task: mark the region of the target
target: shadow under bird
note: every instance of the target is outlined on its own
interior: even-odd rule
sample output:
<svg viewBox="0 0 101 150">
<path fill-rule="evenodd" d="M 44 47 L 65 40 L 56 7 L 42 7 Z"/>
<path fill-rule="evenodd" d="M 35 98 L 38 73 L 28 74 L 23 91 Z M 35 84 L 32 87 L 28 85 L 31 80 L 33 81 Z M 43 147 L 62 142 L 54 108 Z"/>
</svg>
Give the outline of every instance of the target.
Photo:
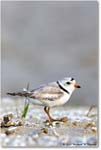
<svg viewBox="0 0 101 150">
<path fill-rule="evenodd" d="M 47 114 L 49 118 L 50 123 L 51 122 L 56 121 L 61 121 L 63 122 L 67 121 L 67 117 L 65 117 L 58 119 L 54 119 L 50 114 L 50 108 L 52 107 L 64 105 L 69 99 L 71 96 L 73 92 L 76 88 L 80 88 L 80 87 L 74 79 L 75 78 L 68 77 L 64 78 L 64 79 L 53 82 L 51 82 L 47 84 L 45 84 L 36 89 L 30 91 L 26 90 L 22 91 L 23 92 L 11 93 L 6 93 L 13 96 L 18 96 L 30 98 L 29 101 L 35 105 L 39 105 L 44 106 L 44 110 Z"/>
</svg>

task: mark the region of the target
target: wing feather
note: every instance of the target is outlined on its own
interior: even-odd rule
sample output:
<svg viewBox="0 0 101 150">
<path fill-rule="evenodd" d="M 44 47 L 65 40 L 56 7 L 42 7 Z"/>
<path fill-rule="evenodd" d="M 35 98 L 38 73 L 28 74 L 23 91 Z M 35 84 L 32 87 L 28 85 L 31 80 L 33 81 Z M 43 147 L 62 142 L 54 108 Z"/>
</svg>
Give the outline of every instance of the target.
<svg viewBox="0 0 101 150">
<path fill-rule="evenodd" d="M 32 93 L 31 98 L 39 99 L 40 100 L 44 99 L 45 101 L 45 99 L 52 100 L 52 101 L 58 99 L 62 96 L 63 93 L 56 82 L 52 82 L 52 83 L 42 86 L 35 90 L 31 91 Z"/>
</svg>

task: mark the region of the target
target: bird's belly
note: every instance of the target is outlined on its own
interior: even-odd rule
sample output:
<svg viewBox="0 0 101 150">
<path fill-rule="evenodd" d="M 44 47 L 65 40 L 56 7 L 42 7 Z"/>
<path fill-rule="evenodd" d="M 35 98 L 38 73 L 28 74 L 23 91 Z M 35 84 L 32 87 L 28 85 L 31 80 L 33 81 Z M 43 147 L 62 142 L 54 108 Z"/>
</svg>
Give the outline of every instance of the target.
<svg viewBox="0 0 101 150">
<path fill-rule="evenodd" d="M 33 99 L 31 97 L 30 101 L 33 105 L 37 105 L 44 106 L 53 107 L 54 105 L 54 99 L 53 101 L 46 99 L 45 100 L 41 99 L 43 100 Z"/>
<path fill-rule="evenodd" d="M 70 96 L 71 95 L 63 94 L 65 95 L 60 98 L 61 99 L 56 100 L 54 105 L 56 106 L 60 106 L 63 105 L 69 100 Z"/>
<path fill-rule="evenodd" d="M 64 94 L 61 98 L 52 100 L 44 99 L 46 100 L 41 99 L 43 100 L 33 99 L 31 97 L 30 102 L 35 105 L 46 106 L 51 107 L 60 106 L 64 104 L 69 100 L 70 96 L 71 95 Z"/>
<path fill-rule="evenodd" d="M 41 101 L 42 100 L 34 99 L 30 98 L 29 102 L 30 100 L 30 104 L 31 103 L 35 105 L 45 106 L 44 105 Z"/>
</svg>

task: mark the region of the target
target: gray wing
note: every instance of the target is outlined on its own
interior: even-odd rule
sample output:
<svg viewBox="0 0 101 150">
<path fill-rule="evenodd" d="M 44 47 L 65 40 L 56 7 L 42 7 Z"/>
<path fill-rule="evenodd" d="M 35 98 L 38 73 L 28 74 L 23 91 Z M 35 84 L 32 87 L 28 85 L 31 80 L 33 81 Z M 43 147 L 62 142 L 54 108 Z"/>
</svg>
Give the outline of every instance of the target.
<svg viewBox="0 0 101 150">
<path fill-rule="evenodd" d="M 46 85 L 42 86 L 35 90 L 31 91 L 32 93 L 30 97 L 35 99 L 44 100 L 42 99 L 46 100 L 44 99 L 53 100 L 51 101 L 58 99 L 62 96 L 63 93 L 56 82 L 51 82 L 53 83 L 50 83 Z"/>
</svg>

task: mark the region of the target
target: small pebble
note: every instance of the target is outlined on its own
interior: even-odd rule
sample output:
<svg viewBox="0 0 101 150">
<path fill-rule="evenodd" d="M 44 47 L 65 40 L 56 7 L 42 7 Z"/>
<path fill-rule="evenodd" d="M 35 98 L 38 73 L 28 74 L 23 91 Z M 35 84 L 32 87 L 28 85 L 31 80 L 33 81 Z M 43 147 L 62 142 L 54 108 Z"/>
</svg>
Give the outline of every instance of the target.
<svg viewBox="0 0 101 150">
<path fill-rule="evenodd" d="M 75 120 L 72 124 L 75 126 L 77 126 L 77 122 Z"/>
<path fill-rule="evenodd" d="M 14 133 L 16 131 L 12 130 L 13 131 L 6 130 L 5 133 L 6 135 L 10 135 Z"/>
<path fill-rule="evenodd" d="M 14 133 L 15 132 L 17 127 L 12 127 L 8 129 L 5 131 L 6 136 L 7 135 L 10 135 Z"/>
<path fill-rule="evenodd" d="M 48 134 L 48 129 L 46 128 L 42 128 L 41 131 L 46 134 Z"/>
<path fill-rule="evenodd" d="M 94 122 L 92 122 L 92 126 L 96 126 L 96 123 Z"/>
<path fill-rule="evenodd" d="M 96 127 L 92 127 L 91 129 L 95 134 L 97 132 L 97 128 Z"/>
</svg>

